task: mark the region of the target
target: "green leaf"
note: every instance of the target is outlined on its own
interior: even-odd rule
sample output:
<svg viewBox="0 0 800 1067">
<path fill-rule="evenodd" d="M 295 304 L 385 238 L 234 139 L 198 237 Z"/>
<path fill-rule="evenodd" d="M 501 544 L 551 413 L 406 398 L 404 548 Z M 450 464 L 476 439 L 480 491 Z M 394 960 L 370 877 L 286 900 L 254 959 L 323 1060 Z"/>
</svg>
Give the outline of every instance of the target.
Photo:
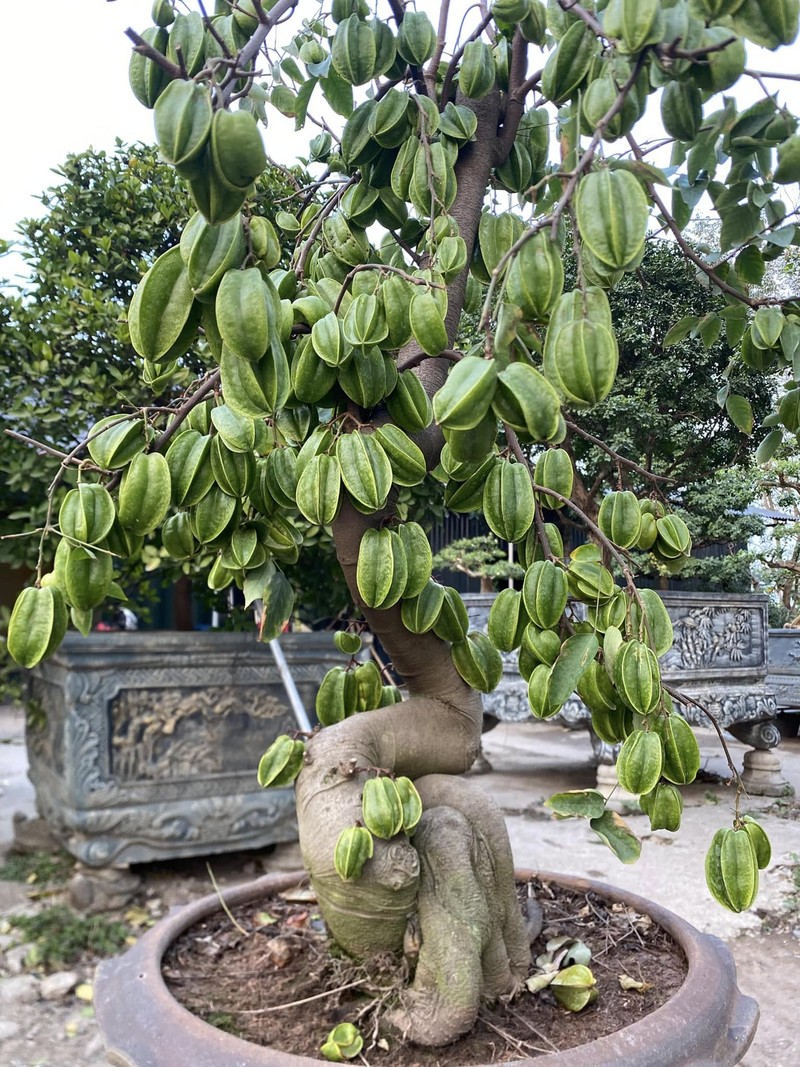
<svg viewBox="0 0 800 1067">
<path fill-rule="evenodd" d="M 721 332 L 722 325 L 722 321 L 716 313 L 710 311 L 701 321 L 698 328 L 700 336 L 706 349 L 711 349 L 718 339 Z"/>
<path fill-rule="evenodd" d="M 280 63 L 280 67 L 296 84 L 304 84 L 305 78 L 299 67 L 295 61 L 291 56 L 286 56 Z"/>
<path fill-rule="evenodd" d="M 347 82 L 331 67 L 327 76 L 321 79 L 322 91 L 326 100 L 337 114 L 348 119 L 353 112 L 353 90 L 351 85 Z"/>
<path fill-rule="evenodd" d="M 800 350 L 800 325 L 788 319 L 784 324 L 780 337 L 780 343 L 782 352 L 785 359 L 794 363 Z M 796 369 L 793 365 L 793 376 L 797 377 Z"/>
<path fill-rule="evenodd" d="M 263 613 L 261 619 L 259 631 L 259 640 L 263 642 L 269 642 L 279 635 L 292 612 L 294 604 L 294 593 L 290 584 L 282 572 L 276 568 L 274 573 L 268 580 L 263 592 Z"/>
<path fill-rule="evenodd" d="M 590 821 L 590 826 L 613 852 L 622 863 L 629 864 L 636 862 L 641 854 L 641 844 L 618 813 L 606 810 L 601 816 Z"/>
<path fill-rule="evenodd" d="M 275 570 L 275 565 L 271 559 L 267 559 L 261 566 L 247 571 L 244 578 L 243 591 L 246 609 L 255 601 L 263 598 L 264 591 Z"/>
<path fill-rule="evenodd" d="M 687 161 L 687 178 L 690 185 L 695 183 L 700 174 L 704 172 L 712 176 L 716 169 L 717 159 L 714 143 L 705 140 L 692 147 L 688 154 Z"/>
<path fill-rule="evenodd" d="M 585 790 L 572 790 L 551 795 L 545 802 L 545 806 L 550 807 L 557 815 L 586 817 L 592 819 L 600 817 L 605 809 L 605 798 L 597 790 L 587 789 Z"/>
<path fill-rule="evenodd" d="M 616 159 L 609 163 L 610 169 L 624 169 L 630 171 L 643 183 L 657 184 L 671 188 L 671 184 L 664 171 L 655 166 L 639 160 L 623 159 Z"/>
<path fill-rule="evenodd" d="M 736 348 L 742 340 L 747 324 L 747 310 L 743 304 L 735 304 L 722 309 L 718 312 L 725 323 L 726 341 L 731 348 Z"/>
<path fill-rule="evenodd" d="M 295 106 L 295 129 L 299 130 L 304 126 L 311 97 L 318 83 L 318 79 L 314 78 L 309 78 L 301 87 L 298 91 Z"/>
<path fill-rule="evenodd" d="M 551 670 L 548 693 L 548 697 L 550 705 L 561 707 L 575 689 L 585 669 L 594 658 L 599 648 L 599 643 L 594 634 L 576 634 L 564 641 L 561 651 Z"/>
<path fill-rule="evenodd" d="M 736 272 L 740 280 L 744 283 L 759 285 L 763 279 L 765 268 L 763 256 L 759 248 L 754 245 L 749 245 L 742 250 L 736 258 L 735 265 Z"/>
<path fill-rule="evenodd" d="M 791 225 L 786 225 L 770 232 L 766 236 L 767 242 L 782 248 L 788 247 L 793 242 L 796 232 L 796 227 Z"/>
<path fill-rule="evenodd" d="M 667 332 L 662 343 L 665 348 L 680 342 L 686 338 L 692 331 L 696 329 L 700 320 L 698 316 L 687 315 L 680 318 Z"/>
<path fill-rule="evenodd" d="M 721 215 L 722 223 L 720 233 L 720 250 L 724 252 L 745 243 L 758 233 L 761 228 L 761 218 L 759 209 L 752 205 L 744 204 L 729 208 Z"/>
<path fill-rule="evenodd" d="M 753 414 L 751 405 L 748 399 L 740 395 L 732 394 L 727 397 L 725 404 L 727 413 L 736 426 L 744 433 L 748 435 L 752 434 L 754 422 Z"/>
<path fill-rule="evenodd" d="M 673 189 L 671 200 L 671 213 L 679 229 L 682 231 L 691 219 L 692 213 L 692 207 L 686 201 L 679 190 Z"/>
</svg>

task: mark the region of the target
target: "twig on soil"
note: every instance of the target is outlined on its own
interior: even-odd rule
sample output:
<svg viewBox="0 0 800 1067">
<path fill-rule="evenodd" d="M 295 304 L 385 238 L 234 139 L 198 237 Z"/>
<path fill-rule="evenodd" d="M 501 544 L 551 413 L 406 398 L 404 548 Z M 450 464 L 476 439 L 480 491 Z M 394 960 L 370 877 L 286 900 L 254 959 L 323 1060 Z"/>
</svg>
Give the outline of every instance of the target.
<svg viewBox="0 0 800 1067">
<path fill-rule="evenodd" d="M 640 945 L 644 946 L 644 941 L 640 934 L 636 928 L 631 917 L 629 909 L 626 906 L 625 911 L 625 915 L 630 925 L 631 929 L 639 941 Z"/>
<path fill-rule="evenodd" d="M 543 1033 L 517 1012 L 507 1006 L 509 1013 L 539 1038 L 549 1046 L 550 1050 L 558 1052 L 561 1049 Z"/>
<path fill-rule="evenodd" d="M 509 1046 L 514 1048 L 519 1052 L 524 1052 L 525 1049 L 530 1049 L 541 1052 L 547 1052 L 548 1050 L 529 1042 L 519 1041 L 512 1036 L 493 1024 L 482 1014 L 480 1017 L 483 1024 L 496 1033 L 506 1041 Z"/>
<path fill-rule="evenodd" d="M 245 929 L 234 917 L 223 897 L 213 872 L 209 863 L 207 861 L 206 866 L 213 888 L 219 899 L 222 908 L 231 922 L 245 938 L 250 936 L 250 932 Z"/>
<path fill-rule="evenodd" d="M 324 991 L 302 999 L 258 1009 L 247 1009 L 225 1008 L 240 1015 L 259 1015 L 287 1009 L 331 996 L 349 989 L 366 984 L 369 979 L 363 978 L 333 989 Z"/>
</svg>

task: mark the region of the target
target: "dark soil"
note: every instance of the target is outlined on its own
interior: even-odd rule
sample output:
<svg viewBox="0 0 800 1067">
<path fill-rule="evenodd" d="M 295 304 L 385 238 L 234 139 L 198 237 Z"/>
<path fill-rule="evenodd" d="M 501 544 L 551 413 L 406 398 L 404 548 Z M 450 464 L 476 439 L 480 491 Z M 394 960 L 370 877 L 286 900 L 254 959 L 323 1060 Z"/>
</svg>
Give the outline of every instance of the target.
<svg viewBox="0 0 800 1067">
<path fill-rule="evenodd" d="M 363 965 L 342 956 L 326 938 L 324 926 L 308 889 L 244 906 L 231 913 L 238 927 L 222 911 L 191 928 L 167 951 L 163 969 L 166 983 L 183 1006 L 207 1021 L 253 1043 L 276 1047 L 288 1053 L 320 1058 L 319 1048 L 335 1025 L 346 1020 L 356 1024 L 364 1037 L 364 1057 L 371 1063 L 394 1067 L 443 1067 L 508 1061 L 569 1048 L 614 1032 L 653 1011 L 671 997 L 684 981 L 687 966 L 681 949 L 650 918 L 593 893 L 575 893 L 555 883 L 532 882 L 532 890 L 544 909 L 544 929 L 531 948 L 534 961 L 550 939 L 566 935 L 584 942 L 593 952 L 589 965 L 597 981 L 598 999 L 577 1014 L 560 1007 L 548 989 L 535 995 L 525 991 L 511 1002 L 483 1007 L 473 1031 L 448 1047 L 430 1050 L 410 1045 L 380 1031 L 380 1015 L 409 974 L 405 961 L 384 957 Z M 623 990 L 619 977 L 634 979 L 643 988 Z M 518 885 L 521 899 L 528 897 L 528 883 Z"/>
</svg>

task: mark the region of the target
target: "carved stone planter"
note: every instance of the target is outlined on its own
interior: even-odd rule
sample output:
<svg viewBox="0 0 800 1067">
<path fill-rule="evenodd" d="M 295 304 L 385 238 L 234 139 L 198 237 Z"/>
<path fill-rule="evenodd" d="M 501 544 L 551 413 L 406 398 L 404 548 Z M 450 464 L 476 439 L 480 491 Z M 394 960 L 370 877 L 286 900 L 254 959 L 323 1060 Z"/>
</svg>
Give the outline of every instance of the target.
<svg viewBox="0 0 800 1067">
<path fill-rule="evenodd" d="M 769 654 L 768 683 L 774 693 L 781 719 L 780 724 L 784 735 L 796 736 L 800 722 L 800 630 L 792 628 L 775 628 L 769 630 Z"/>
<path fill-rule="evenodd" d="M 520 879 L 537 875 L 584 892 L 592 891 L 651 916 L 682 948 L 688 963 L 687 979 L 671 1000 L 635 1023 L 615 1033 L 566 1051 L 515 1061 L 519 1067 L 732 1067 L 741 1061 L 755 1033 L 759 1014 L 756 1002 L 738 991 L 734 962 L 724 942 L 700 932 L 674 914 L 645 899 L 587 880 L 520 870 Z M 196 1067 L 319 1067 L 321 1061 L 251 1044 L 207 1024 L 181 1006 L 166 988 L 161 973 L 161 961 L 168 947 L 189 927 L 221 908 L 219 897 L 212 895 L 180 909 L 152 928 L 125 955 L 100 963 L 95 982 L 94 1005 L 110 1062 L 118 1067 L 175 1067 L 180 1063 Z M 297 884 L 304 876 L 300 873 L 268 876 L 224 894 L 228 907 L 258 900 Z"/>
<path fill-rule="evenodd" d="M 751 794 L 782 795 L 790 788 L 780 774 L 780 761 L 772 751 L 782 739 L 776 720 L 778 709 L 768 678 L 768 599 L 765 595 L 665 592 L 660 594 L 669 612 L 675 632 L 674 647 L 660 660 L 664 681 L 707 707 L 722 727 L 753 749 L 744 755 L 743 781 Z M 530 716 L 526 684 L 519 674 L 516 653 L 504 654 L 504 675 L 499 687 L 484 699 L 484 710 L 501 721 L 527 721 Z M 575 694 L 553 720 L 569 728 L 591 728 L 590 712 Z M 485 629 L 493 594 L 465 595 L 472 628 Z M 615 780 L 603 781 L 604 768 L 612 768 L 617 753 L 591 734 L 600 769 L 598 780 L 605 793 Z M 698 707 L 681 706 L 681 714 L 695 726 L 709 726 L 708 719 Z"/>
<path fill-rule="evenodd" d="M 37 806 L 56 838 L 86 867 L 99 868 L 251 848 L 297 839 L 293 789 L 261 790 L 256 781 L 257 760 L 276 736 L 297 726 L 269 646 L 257 642 L 253 634 L 192 632 L 69 634 L 60 649 L 31 673 L 33 709 L 27 728 L 29 775 L 36 790 Z M 326 671 L 341 659 L 329 633 L 285 634 L 279 640 L 305 706 L 312 710 L 317 688 Z"/>
</svg>

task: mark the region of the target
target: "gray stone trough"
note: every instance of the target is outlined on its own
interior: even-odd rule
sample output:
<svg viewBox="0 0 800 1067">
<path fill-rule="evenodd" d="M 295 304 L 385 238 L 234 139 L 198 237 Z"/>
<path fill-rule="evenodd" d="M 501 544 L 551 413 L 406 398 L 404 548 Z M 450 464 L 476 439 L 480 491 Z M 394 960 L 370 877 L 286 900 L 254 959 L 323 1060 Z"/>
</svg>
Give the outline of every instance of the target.
<svg viewBox="0 0 800 1067">
<path fill-rule="evenodd" d="M 779 709 L 768 672 L 768 599 L 766 595 L 666 592 L 660 594 L 673 623 L 675 637 L 673 646 L 660 661 L 664 681 L 708 709 L 720 727 L 751 748 L 744 754 L 742 780 L 750 793 L 760 795 L 784 795 L 790 788 L 781 775 L 779 758 L 774 751 L 782 738 L 777 719 Z M 526 681 L 519 675 L 516 652 L 504 655 L 504 675 L 499 687 L 484 698 L 484 711 L 502 722 L 530 720 Z M 571 729 L 588 728 L 598 764 L 598 786 L 605 794 L 617 781 L 612 769 L 617 755 L 614 747 L 604 743 L 591 730 L 591 715 L 581 700 L 574 694 L 554 720 Z M 484 630 L 494 594 L 474 594 L 465 596 L 472 628 Z M 692 705 L 680 705 L 680 713 L 693 725 L 707 727 L 712 723 L 701 709 Z M 795 683 L 800 711 L 800 632 L 794 636 L 798 665 Z"/>
<path fill-rule="evenodd" d="M 121 876 L 131 864 L 263 847 L 297 838 L 293 788 L 261 790 L 255 777 L 260 756 L 278 735 L 298 727 L 270 647 L 257 641 L 254 633 L 162 632 L 68 634 L 60 649 L 31 672 L 26 744 L 38 811 L 55 839 L 79 861 L 76 903 L 91 909 L 127 884 Z M 305 707 L 313 713 L 317 689 L 328 668 L 342 661 L 330 633 L 293 633 L 280 636 L 280 644 Z"/>
</svg>

